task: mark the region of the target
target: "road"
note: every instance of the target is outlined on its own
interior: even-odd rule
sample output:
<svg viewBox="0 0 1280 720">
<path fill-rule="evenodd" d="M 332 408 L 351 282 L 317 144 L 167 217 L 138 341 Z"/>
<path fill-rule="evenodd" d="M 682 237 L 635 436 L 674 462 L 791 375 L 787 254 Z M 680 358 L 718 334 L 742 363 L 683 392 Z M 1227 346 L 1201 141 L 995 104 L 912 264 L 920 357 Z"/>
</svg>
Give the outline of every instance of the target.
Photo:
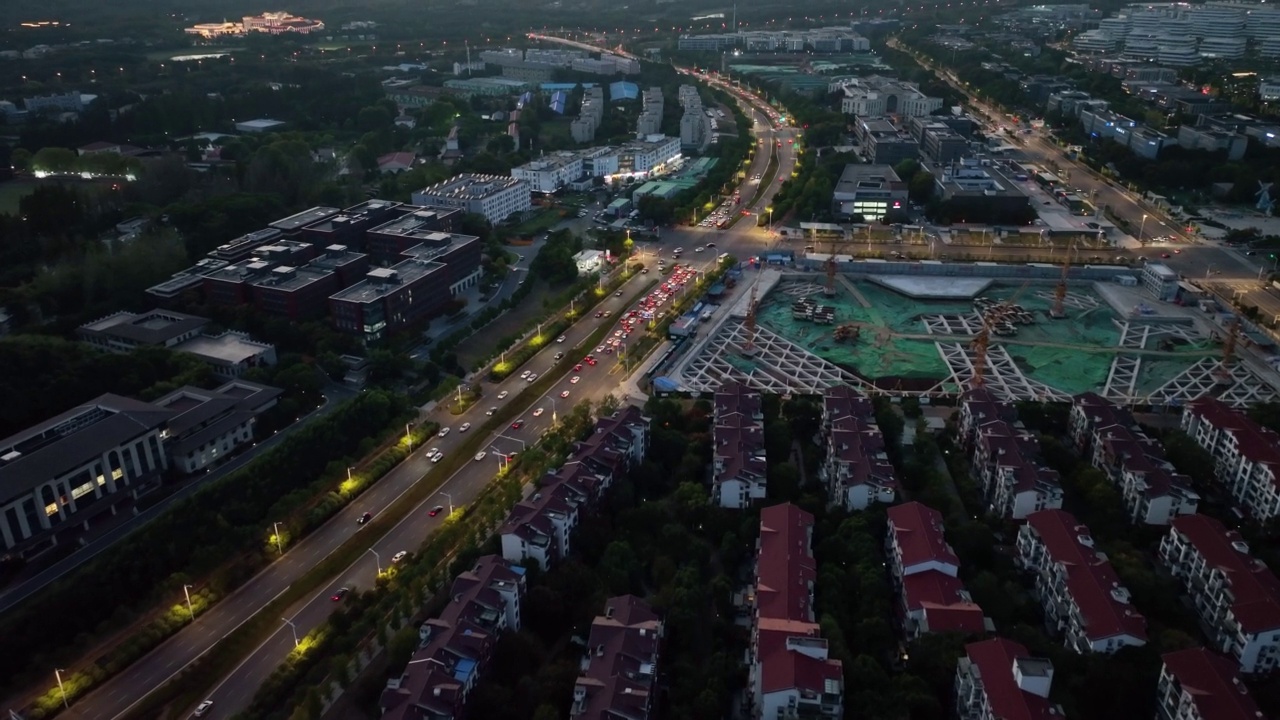
<svg viewBox="0 0 1280 720">
<path fill-rule="evenodd" d="M 7 611 L 46 586 L 73 571 L 157 517 L 174 503 L 189 497 L 199 489 L 238 470 L 314 419 L 328 413 L 338 406 L 342 400 L 351 396 L 352 390 L 330 383 L 322 391 L 324 402 L 298 421 L 261 441 L 251 448 L 234 457 L 228 462 L 204 475 L 187 481 L 182 488 L 137 515 L 106 531 L 84 547 L 24 580 L 5 588 L 0 595 L 0 612 Z"/>
</svg>

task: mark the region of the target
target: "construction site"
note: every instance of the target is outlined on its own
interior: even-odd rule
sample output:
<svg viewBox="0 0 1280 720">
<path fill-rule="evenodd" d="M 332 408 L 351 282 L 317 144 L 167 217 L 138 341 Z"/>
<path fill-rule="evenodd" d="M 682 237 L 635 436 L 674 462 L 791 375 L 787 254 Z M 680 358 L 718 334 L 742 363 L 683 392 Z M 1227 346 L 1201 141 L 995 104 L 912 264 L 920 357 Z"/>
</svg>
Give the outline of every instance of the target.
<svg viewBox="0 0 1280 720">
<path fill-rule="evenodd" d="M 1236 405 L 1280 398 L 1280 376 L 1246 337 L 1238 320 L 1229 314 L 1156 301 L 1128 277 L 1089 281 L 1070 279 L 1067 265 L 1055 280 L 1046 267 L 1034 278 L 983 277 L 978 271 L 965 276 L 837 272 L 832 258 L 812 272 L 793 272 L 771 269 L 748 271 L 737 297 L 670 368 L 671 383 L 688 391 L 707 391 L 730 379 L 777 393 L 816 393 L 833 384 L 849 384 L 870 393 L 943 397 L 981 386 L 1007 400 L 1060 400 L 1091 390 L 1120 403 L 1172 407 L 1209 392 Z"/>
</svg>

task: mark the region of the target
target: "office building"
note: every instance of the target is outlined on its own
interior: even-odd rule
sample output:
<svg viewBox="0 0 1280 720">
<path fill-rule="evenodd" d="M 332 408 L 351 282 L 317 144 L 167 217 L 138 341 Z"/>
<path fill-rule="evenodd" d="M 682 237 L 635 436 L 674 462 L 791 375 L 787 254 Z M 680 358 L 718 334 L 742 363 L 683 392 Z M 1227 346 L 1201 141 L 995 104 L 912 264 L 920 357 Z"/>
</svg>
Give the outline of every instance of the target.
<svg viewBox="0 0 1280 720">
<path fill-rule="evenodd" d="M 82 325 L 77 329 L 76 338 L 103 351 L 121 354 L 131 352 L 142 347 L 161 347 L 172 348 L 201 334 L 210 319 L 173 311 L 155 310 L 142 314 L 122 311 Z"/>
<path fill-rule="evenodd" d="M 581 673 L 575 683 L 570 718 L 589 720 L 623 719 L 628 720 L 649 720 L 656 705 L 656 676 L 664 625 L 646 602 L 634 596 L 624 595 L 606 600 L 604 614 L 593 619 L 588 637 Z"/>
<path fill-rule="evenodd" d="M 825 390 L 823 398 L 823 432 L 827 445 L 827 457 L 818 477 L 827 485 L 829 504 L 851 510 L 863 510 L 875 503 L 892 504 L 898 497 L 898 482 L 886 453 L 884 437 L 875 421 L 874 409 L 869 399 L 846 385 L 837 385 Z"/>
<path fill-rule="evenodd" d="M 420 208 L 412 206 L 400 206 L 390 220 L 367 230 L 364 237 L 365 250 L 378 264 L 393 264 L 402 260 L 410 249 L 422 244 L 440 244 L 460 226 L 463 213 L 462 209 L 438 208 Z"/>
<path fill-rule="evenodd" d="M 917 141 L 887 118 L 881 117 L 859 117 L 853 131 L 859 144 L 859 152 L 868 164 L 893 166 L 904 160 L 917 158 L 919 151 L 919 145 Z"/>
<path fill-rule="evenodd" d="M 888 508 L 888 530 L 886 540 L 886 556 L 894 588 L 900 599 L 899 615 L 904 633 L 909 640 L 931 632 L 959 632 L 969 634 L 983 634 L 988 623 L 980 607 L 973 602 L 959 579 L 959 560 L 945 539 L 942 517 L 939 512 L 918 502 L 910 502 Z"/>
<path fill-rule="evenodd" d="M 27 113 L 37 114 L 70 112 L 75 113 L 81 113 L 84 109 L 84 96 L 78 91 L 72 91 L 62 94 L 53 94 L 22 99 L 23 107 Z"/>
<path fill-rule="evenodd" d="M 475 174 L 461 174 L 447 180 L 414 192 L 412 198 L 414 204 L 436 208 L 458 208 L 464 212 L 483 215 L 490 224 L 496 225 L 515 215 L 522 214 L 531 208 L 530 188 L 526 183 L 511 177 Z"/>
<path fill-rule="evenodd" d="M 302 227 L 298 237 L 299 241 L 308 242 L 319 247 L 342 246 L 355 253 L 367 253 L 365 246 L 366 232 L 371 228 L 389 221 L 408 210 L 399 202 L 372 199 L 315 222 Z M 441 231 L 455 231 L 457 227 L 440 227 Z M 460 210 L 456 216 L 462 216 Z"/>
<path fill-rule="evenodd" d="M 505 633 L 519 631 L 521 626 L 521 606 L 527 587 L 525 569 L 491 554 L 478 559 L 473 567 L 456 578 L 448 592 L 449 601 L 438 617 L 426 621 L 419 629 L 420 644 L 399 677 L 389 679 L 379 701 L 382 720 L 458 719 L 464 717 L 466 701 L 489 666 L 498 639 Z"/>
<path fill-rule="evenodd" d="M 229 380 L 239 378 L 251 369 L 272 366 L 278 361 L 274 345 L 253 340 L 247 333 L 228 330 L 216 335 L 198 335 L 176 346 L 174 350 L 195 356 L 211 368 L 214 375 L 219 378 Z"/>
<path fill-rule="evenodd" d="M 1139 276 L 1141 282 L 1145 290 L 1159 301 L 1172 302 L 1177 296 L 1180 278 L 1177 273 L 1162 263 L 1149 262 L 1144 264 Z"/>
<path fill-rule="evenodd" d="M 539 158 L 519 167 L 512 168 L 511 176 L 527 184 L 533 193 L 552 194 L 564 188 L 570 183 L 581 178 L 584 174 L 582 157 L 576 153 L 569 151 L 559 151 Z"/>
<path fill-rule="evenodd" d="M 1264 716 L 1250 692 L 1241 679 L 1238 666 L 1232 661 L 1205 648 L 1190 648 L 1162 655 L 1162 667 L 1157 686 L 1158 720 L 1263 720 Z"/>
<path fill-rule="evenodd" d="M 1280 515 L 1280 436 L 1251 419 L 1245 412 L 1232 408 L 1216 398 L 1205 396 L 1189 402 L 1182 413 L 1181 426 L 1184 432 L 1213 457 L 1215 464 L 1215 482 L 1227 490 L 1240 514 L 1260 522 L 1266 522 Z"/>
<path fill-rule="evenodd" d="M 234 380 L 211 391 L 186 385 L 155 401 L 154 406 L 171 412 L 163 447 L 172 469 L 184 474 L 191 474 L 211 468 L 229 459 L 237 448 L 253 442 L 255 425 L 259 416 L 276 405 L 282 390 L 241 380 Z"/>
<path fill-rule="evenodd" d="M 316 224 L 339 215 L 341 211 L 337 208 L 325 207 L 314 207 L 270 223 L 267 227 L 279 230 L 284 238 L 296 238 L 306 226 Z"/>
<path fill-rule="evenodd" d="M 1148 437 L 1140 430 L 1131 413 L 1092 392 L 1074 397 L 1070 418 L 1072 437 L 1077 447 L 1096 469 L 1102 470 L 1121 493 L 1130 522 L 1149 525 L 1167 525 L 1176 517 L 1196 512 L 1200 496 L 1191 489 L 1191 479 L 1176 472 L 1171 464 L 1165 459 L 1159 442 Z"/>
<path fill-rule="evenodd" d="M 1088 528 L 1078 522 L 1071 514 L 1061 510 L 1041 510 L 1028 515 L 1017 536 L 1017 563 L 1034 576 L 1036 595 L 1044 611 L 1046 625 L 1052 634 L 1061 636 L 1066 647 L 1080 654 L 1093 652 L 1111 654 L 1125 647 L 1140 647 L 1147 642 L 1146 620 L 1132 605 L 1130 593 L 1122 584 L 1106 557 L 1095 549 Z"/>
<path fill-rule="evenodd" d="M 827 641 L 823 638 L 814 610 L 814 597 L 817 569 L 812 547 L 814 517 L 790 503 L 761 509 L 750 647 L 748 651 L 750 708 L 749 715 L 753 720 L 772 720 L 789 716 L 811 718 L 815 720 L 838 720 L 843 717 L 843 670 L 841 661 L 830 658 Z"/>
<path fill-rule="evenodd" d="M 1212 152 L 1224 152 L 1228 160 L 1237 161 L 1243 158 L 1248 144 L 1248 138 L 1243 135 L 1203 127 L 1188 125 L 1183 125 L 1178 128 L 1177 144 L 1184 149 Z"/>
<path fill-rule="evenodd" d="M 716 390 L 714 401 L 713 436 L 712 502 L 724 508 L 742 509 L 766 497 L 766 464 L 764 442 L 762 399 L 759 393 L 738 382 L 726 382 Z"/>
<path fill-rule="evenodd" d="M 1063 717 L 1062 709 L 1050 703 L 1049 698 L 1054 671 L 1052 663 L 1046 659 L 1032 657 L 1024 645 L 1002 638 L 993 638 L 965 645 L 965 653 L 958 661 L 955 681 L 956 709 L 959 720 L 1057 720 Z"/>
<path fill-rule="evenodd" d="M 961 222 L 1026 222 L 1028 215 L 1033 212 L 1030 200 L 1015 181 L 1009 178 L 993 165 L 966 159 L 947 165 L 926 165 L 925 169 L 933 174 L 935 181 L 935 197 L 947 205 Z"/>
<path fill-rule="evenodd" d="M 1248 546 L 1237 532 L 1227 530 L 1218 520 L 1197 514 L 1176 518 L 1159 547 L 1159 558 L 1165 569 L 1181 583 L 1209 638 L 1212 648 L 1234 658 L 1245 674 L 1264 673 L 1275 670 L 1280 663 L 1280 581 L 1264 563 L 1250 555 Z"/>
<path fill-rule="evenodd" d="M 847 164 L 833 192 L 832 211 L 835 215 L 848 218 L 859 216 L 868 221 L 877 221 L 891 211 L 905 208 L 908 202 L 908 185 L 899 179 L 892 166 L 883 164 L 868 165 L 860 164 Z"/>
<path fill-rule="evenodd" d="M 864 78 L 852 78 L 838 81 L 829 85 L 828 91 L 842 93 L 841 110 L 844 114 L 852 114 L 861 117 L 876 117 L 889 115 L 910 117 L 928 115 L 942 108 L 943 99 L 924 95 L 916 84 L 878 76 Z"/>
<path fill-rule="evenodd" d="M 951 163 L 969 155 L 969 141 L 946 124 L 938 122 L 925 124 L 922 128 L 920 138 L 920 151 L 924 158 L 939 164 Z"/>
<path fill-rule="evenodd" d="M 528 91 L 533 87 L 531 81 L 509 77 L 471 77 L 469 78 L 453 78 L 445 81 L 443 85 L 448 92 L 465 98 L 473 96 L 494 97 L 515 96 Z"/>
</svg>

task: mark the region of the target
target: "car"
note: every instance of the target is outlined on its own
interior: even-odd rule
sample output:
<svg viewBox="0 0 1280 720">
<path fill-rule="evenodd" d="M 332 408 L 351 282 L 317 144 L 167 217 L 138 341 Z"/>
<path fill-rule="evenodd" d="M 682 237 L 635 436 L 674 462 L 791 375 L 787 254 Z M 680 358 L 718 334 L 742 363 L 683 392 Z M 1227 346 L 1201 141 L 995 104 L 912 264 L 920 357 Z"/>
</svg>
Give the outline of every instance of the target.
<svg viewBox="0 0 1280 720">
<path fill-rule="evenodd" d="M 603 313 L 603 317 L 607 318 L 611 316 L 612 312 L 609 310 L 605 310 Z"/>
<path fill-rule="evenodd" d="M 595 366 L 598 362 L 593 358 L 587 360 L 588 365 L 591 366 Z"/>
<path fill-rule="evenodd" d="M 700 253 L 704 251 L 703 247 L 699 246 L 694 248 L 694 252 L 696 253 Z"/>
<path fill-rule="evenodd" d="M 623 334 L 623 330 L 616 330 L 614 333 L 614 337 L 619 337 Z"/>
<path fill-rule="evenodd" d="M 1174 249 L 1174 254 L 1181 254 L 1181 249 Z"/>
<path fill-rule="evenodd" d="M 493 416 L 496 412 L 498 408 L 495 406 L 496 407 L 491 407 L 486 411 L 486 415 L 489 416 Z"/>
<path fill-rule="evenodd" d="M 544 408 L 539 407 L 533 411 L 532 415 L 535 417 L 539 417 L 544 414 L 545 411 Z"/>
<path fill-rule="evenodd" d="M 530 383 L 535 382 L 538 377 L 539 376 L 535 373 L 531 373 L 526 380 Z"/>
<path fill-rule="evenodd" d="M 570 394 L 569 390 L 565 390 L 560 393 L 560 397 L 563 399 L 568 398 Z"/>
<path fill-rule="evenodd" d="M 502 391 L 497 395 L 497 399 L 501 400 L 506 398 L 509 394 L 509 391 Z"/>
<path fill-rule="evenodd" d="M 615 297 L 622 297 L 623 293 L 623 290 L 619 290 L 615 292 Z"/>
<path fill-rule="evenodd" d="M 364 512 L 357 521 L 359 525 L 365 524 L 371 520 L 372 516 L 371 512 Z"/>
<path fill-rule="evenodd" d="M 438 505 L 433 507 L 429 514 L 430 517 L 436 517 L 446 509 L 442 506 Z"/>
<path fill-rule="evenodd" d="M 567 340 L 565 335 L 560 335 L 556 340 L 557 343 L 563 343 Z"/>
<path fill-rule="evenodd" d="M 641 270 L 641 274 L 647 274 L 649 273 L 649 269 L 647 268 L 645 268 Z"/>
<path fill-rule="evenodd" d="M 1161 256 L 1161 258 L 1163 258 L 1167 259 L 1171 257 L 1169 253 L 1162 253 Z"/>
<path fill-rule="evenodd" d="M 575 363 L 573 370 L 576 372 L 581 372 L 583 368 L 583 367 L 582 363 L 577 363 L 576 365 Z"/>
<path fill-rule="evenodd" d="M 570 383 L 573 384 L 578 384 L 581 380 L 580 376 L 575 375 L 570 378 Z"/>
<path fill-rule="evenodd" d="M 331 600 L 335 602 L 342 600 L 350 591 L 350 588 L 346 586 L 341 587 L 331 596 Z"/>
<path fill-rule="evenodd" d="M 605 345 L 598 345 L 594 350 L 595 353 L 603 352 L 604 346 Z"/>
<path fill-rule="evenodd" d="M 476 461 L 482 461 L 487 455 L 486 451 L 482 450 L 477 452 L 473 459 Z"/>
<path fill-rule="evenodd" d="M 673 254 L 677 255 L 683 252 L 683 248 L 682 247 L 678 247 L 673 250 Z"/>
<path fill-rule="evenodd" d="M 511 425 L 512 430 L 518 430 L 522 428 L 524 424 L 524 420 L 516 420 Z"/>
<path fill-rule="evenodd" d="M 434 464 L 440 462 L 444 457 L 443 453 L 437 450 L 431 457 L 431 462 Z"/>
<path fill-rule="evenodd" d="M 459 432 L 465 432 L 469 430 L 472 423 L 466 422 L 459 427 Z"/>
<path fill-rule="evenodd" d="M 529 370 L 525 370 L 520 374 L 520 378 L 523 380 L 527 379 L 531 373 L 531 371 Z"/>
<path fill-rule="evenodd" d="M 408 552 L 403 550 L 396 553 L 392 556 L 392 563 L 398 563 L 402 561 L 407 556 Z"/>
<path fill-rule="evenodd" d="M 594 315 L 595 318 L 601 318 L 605 315 L 603 311 L 597 311 Z"/>
<path fill-rule="evenodd" d="M 629 335 L 629 333 L 624 333 L 621 335 L 621 339 L 624 340 L 624 341 L 628 339 Z"/>
<path fill-rule="evenodd" d="M 198 705 L 193 713 L 193 717 L 199 718 L 207 715 L 215 703 L 211 700 L 205 700 Z"/>
<path fill-rule="evenodd" d="M 710 242 L 705 245 L 706 248 L 711 249 L 716 247 L 716 245 L 714 242 Z"/>
<path fill-rule="evenodd" d="M 448 435 L 451 429 L 448 427 L 442 427 L 437 434 L 437 437 L 442 438 Z"/>
</svg>

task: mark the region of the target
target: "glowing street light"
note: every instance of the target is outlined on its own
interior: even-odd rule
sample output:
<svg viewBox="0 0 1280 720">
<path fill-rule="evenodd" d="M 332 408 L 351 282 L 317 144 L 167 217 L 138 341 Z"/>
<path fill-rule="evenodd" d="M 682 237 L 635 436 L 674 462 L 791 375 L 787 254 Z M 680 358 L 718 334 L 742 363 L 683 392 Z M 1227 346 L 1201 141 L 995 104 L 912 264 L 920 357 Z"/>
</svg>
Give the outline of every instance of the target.
<svg viewBox="0 0 1280 720">
<path fill-rule="evenodd" d="M 55 674 L 64 705 L 64 709 L 69 709 L 69 702 L 61 676 L 61 672 L 66 671 L 62 669 L 55 669 Z"/>
<path fill-rule="evenodd" d="M 366 552 L 373 554 L 375 558 L 376 567 L 377 575 L 381 576 L 381 570 L 380 555 L 376 551 L 369 547 Z"/>
<path fill-rule="evenodd" d="M 183 587 L 187 605 L 192 622 L 195 620 L 195 616 L 191 600 L 189 593 L 189 589 L 194 586 L 185 584 L 184 583 Z"/>
<path fill-rule="evenodd" d="M 282 621 L 288 625 L 291 629 L 296 649 L 300 644 L 299 639 L 298 639 L 296 626 L 293 621 L 286 618 L 282 618 Z"/>
<path fill-rule="evenodd" d="M 278 528 L 279 524 L 278 522 L 273 522 L 274 538 L 276 542 L 278 551 L 281 556 L 283 555 L 282 538 Z M 350 471 L 348 468 L 349 478 L 350 476 Z"/>
</svg>

